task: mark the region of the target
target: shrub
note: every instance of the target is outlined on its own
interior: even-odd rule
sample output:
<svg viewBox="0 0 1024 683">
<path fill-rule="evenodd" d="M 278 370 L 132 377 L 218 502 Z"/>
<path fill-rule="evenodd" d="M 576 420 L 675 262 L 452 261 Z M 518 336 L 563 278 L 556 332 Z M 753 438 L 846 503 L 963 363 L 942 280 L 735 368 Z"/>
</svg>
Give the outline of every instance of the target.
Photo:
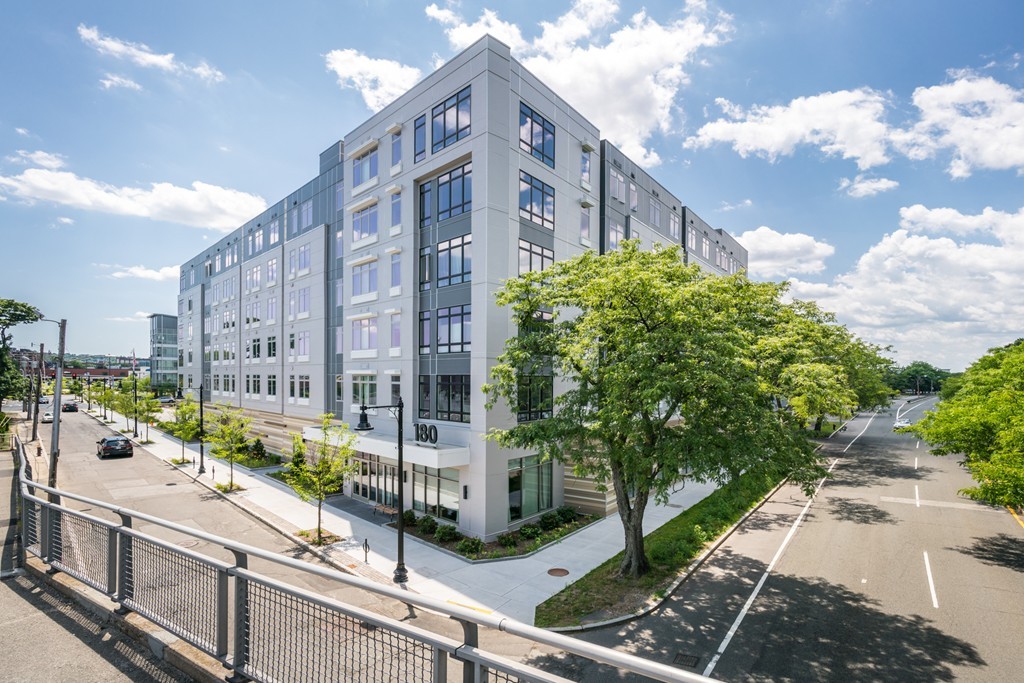
<svg viewBox="0 0 1024 683">
<path fill-rule="evenodd" d="M 520 536 L 525 539 L 535 539 L 542 535 L 542 528 L 532 524 L 527 524 L 520 528 L 519 531 Z"/>
<path fill-rule="evenodd" d="M 498 543 L 502 546 L 506 548 L 514 548 L 518 542 L 516 537 L 514 533 L 503 533 L 505 534 L 500 534 L 497 538 Z"/>
<path fill-rule="evenodd" d="M 263 442 L 258 437 L 250 448 L 250 454 L 252 458 L 260 460 L 268 458 Z"/>
<path fill-rule="evenodd" d="M 416 526 L 417 520 L 415 513 L 412 509 L 407 509 L 402 513 L 403 517 L 403 522 L 405 526 Z"/>
<path fill-rule="evenodd" d="M 456 551 L 465 555 L 470 555 L 479 553 L 483 550 L 484 544 L 482 539 L 471 537 L 461 539 L 456 546 Z M 444 528 L 454 528 L 447 525 L 443 527 L 439 527 L 439 531 Z"/>
<path fill-rule="evenodd" d="M 434 533 L 434 537 L 437 542 L 442 543 L 458 541 L 464 537 L 456 528 L 455 526 L 446 524 L 439 524 Z"/>
<path fill-rule="evenodd" d="M 561 506 L 555 513 L 562 524 L 570 524 L 576 520 L 577 516 L 576 510 L 569 506 Z"/>
<path fill-rule="evenodd" d="M 424 516 L 417 521 L 417 527 L 421 533 L 428 536 L 434 534 L 438 526 L 437 521 L 434 517 Z"/>
<path fill-rule="evenodd" d="M 548 512 L 541 516 L 538 521 L 540 528 L 546 531 L 550 531 L 560 526 L 560 520 L 556 513 L 552 512 Z"/>
</svg>

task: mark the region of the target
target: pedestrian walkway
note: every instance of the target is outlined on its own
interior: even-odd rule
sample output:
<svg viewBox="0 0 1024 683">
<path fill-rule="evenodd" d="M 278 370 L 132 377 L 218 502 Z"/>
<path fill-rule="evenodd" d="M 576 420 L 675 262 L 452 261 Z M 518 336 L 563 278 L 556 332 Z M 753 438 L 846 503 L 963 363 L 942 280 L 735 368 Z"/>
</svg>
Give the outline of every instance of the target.
<svg viewBox="0 0 1024 683">
<path fill-rule="evenodd" d="M 408 589 L 441 601 L 533 624 L 535 607 L 622 550 L 624 542 L 622 525 L 617 515 L 609 516 L 528 557 L 473 563 L 405 534 L 405 562 L 409 572 Z M 323 509 L 323 527 L 344 539 L 328 548 L 326 553 L 337 565 L 368 579 L 389 583 L 396 563 L 397 535 L 386 516 L 372 514 L 372 507 L 342 497 L 337 506 L 327 503 Z M 246 490 L 224 496 L 254 516 L 292 536 L 296 531 L 316 528 L 316 504 L 303 502 L 289 487 L 269 477 L 235 465 L 234 482 Z M 644 533 L 652 532 L 712 492 L 715 485 L 689 483 L 671 495 L 666 505 L 650 504 L 645 515 Z M 206 455 L 204 475 L 197 474 L 199 458 L 198 444 L 185 446 L 186 458 L 194 458 L 196 464 L 180 468 L 198 483 L 212 489 L 215 483 L 228 485 L 229 465 Z M 149 434 L 150 444 L 135 447 L 138 455 L 142 450 L 168 462 L 181 456 L 181 442 L 151 427 Z M 364 559 L 364 540 L 370 548 Z"/>
</svg>

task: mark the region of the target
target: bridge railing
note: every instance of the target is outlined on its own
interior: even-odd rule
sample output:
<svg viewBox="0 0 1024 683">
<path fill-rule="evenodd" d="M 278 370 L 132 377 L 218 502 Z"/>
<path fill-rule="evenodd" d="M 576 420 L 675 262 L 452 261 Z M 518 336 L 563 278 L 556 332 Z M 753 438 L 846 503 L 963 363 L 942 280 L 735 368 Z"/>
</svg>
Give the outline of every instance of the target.
<svg viewBox="0 0 1024 683">
<path fill-rule="evenodd" d="M 259 681 L 388 681 L 429 683 L 503 681 L 514 683 L 566 683 L 568 679 L 478 648 L 480 627 L 501 631 L 657 681 L 709 681 L 705 677 L 508 619 L 488 615 L 219 537 L 150 515 L 32 482 L 20 440 L 14 449 L 20 460 L 21 536 L 23 550 L 102 593 L 220 661 L 237 676 Z M 251 571 L 248 564 L 254 557 L 446 616 L 462 625 L 463 639 L 450 638 Z M 152 524 L 224 548 L 232 554 L 234 562 L 218 560 L 138 531 L 138 523 Z M 113 522 L 64 506 L 62 500 L 74 500 L 115 514 L 121 521 Z"/>
</svg>

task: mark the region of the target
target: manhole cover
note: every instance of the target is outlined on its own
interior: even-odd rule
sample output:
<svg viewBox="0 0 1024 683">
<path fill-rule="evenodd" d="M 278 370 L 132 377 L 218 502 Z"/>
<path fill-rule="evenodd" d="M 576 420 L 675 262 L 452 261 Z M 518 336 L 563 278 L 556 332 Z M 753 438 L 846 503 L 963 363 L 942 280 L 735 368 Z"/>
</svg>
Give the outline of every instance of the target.
<svg viewBox="0 0 1024 683">
<path fill-rule="evenodd" d="M 569 570 L 562 568 L 550 568 L 547 573 L 552 576 L 559 577 L 563 577 L 569 575 Z"/>
<path fill-rule="evenodd" d="M 190 548 L 195 547 L 199 545 L 200 541 L 195 539 L 189 539 L 182 541 L 177 544 L 178 546 L 186 548 Z"/>
<path fill-rule="evenodd" d="M 675 657 L 673 661 L 676 665 L 687 667 L 696 667 L 699 661 L 699 657 L 690 655 L 687 655 L 679 653 Z"/>
</svg>

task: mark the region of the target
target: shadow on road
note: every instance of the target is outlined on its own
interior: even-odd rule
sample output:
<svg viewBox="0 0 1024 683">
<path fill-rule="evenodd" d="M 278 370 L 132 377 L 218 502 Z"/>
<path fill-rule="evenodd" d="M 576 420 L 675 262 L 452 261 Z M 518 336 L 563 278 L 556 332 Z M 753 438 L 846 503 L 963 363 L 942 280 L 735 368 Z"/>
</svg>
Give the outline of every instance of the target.
<svg viewBox="0 0 1024 683">
<path fill-rule="evenodd" d="M 845 587 L 822 580 L 772 574 L 714 673 L 727 680 L 786 681 L 952 681 L 964 672 L 953 668 L 986 666 L 973 644 L 950 636 L 919 615 L 890 614 L 882 610 L 878 602 Z M 722 550 L 713 559 L 712 573 L 683 586 L 674 598 L 649 616 L 627 625 L 581 635 L 582 639 L 605 644 L 617 640 L 619 648 L 682 669 L 701 673 L 722 641 L 753 586 L 765 569 L 765 564 Z M 586 664 L 567 657 L 542 657 L 529 662 L 535 666 L 579 680 L 642 681 L 643 677 L 623 677 L 609 668 Z M 687 655 L 698 660 L 688 666 L 679 665 Z"/>
<path fill-rule="evenodd" d="M 951 549 L 964 554 L 972 556 L 986 564 L 1003 567 L 1024 573 L 1024 544 L 1021 539 L 1004 533 L 985 538 L 975 538 L 973 544 L 969 547 L 956 547 Z"/>
<path fill-rule="evenodd" d="M 899 521 L 895 516 L 874 504 L 868 503 L 860 499 L 832 497 L 828 499 L 827 510 L 835 519 L 852 522 L 858 524 L 895 524 Z"/>
</svg>

